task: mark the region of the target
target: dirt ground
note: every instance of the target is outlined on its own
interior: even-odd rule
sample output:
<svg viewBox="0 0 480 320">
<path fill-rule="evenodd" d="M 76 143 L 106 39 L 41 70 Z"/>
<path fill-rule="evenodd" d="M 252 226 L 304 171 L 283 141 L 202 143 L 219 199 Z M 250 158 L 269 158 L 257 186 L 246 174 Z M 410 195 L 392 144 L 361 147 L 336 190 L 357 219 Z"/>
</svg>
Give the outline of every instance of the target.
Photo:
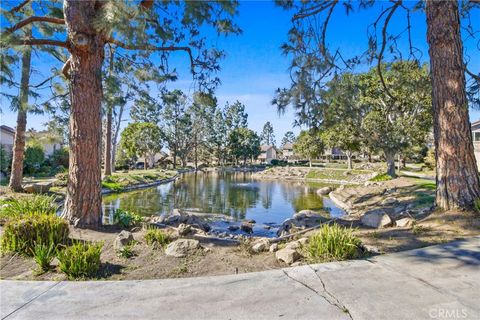
<svg viewBox="0 0 480 320">
<path fill-rule="evenodd" d="M 113 248 L 113 242 L 120 229 L 110 226 L 98 231 L 77 229 L 71 229 L 71 238 L 92 241 L 103 241 L 104 245 L 101 258 L 102 266 L 97 278 L 106 280 L 174 278 L 233 274 L 266 270 L 288 266 L 276 260 L 274 253 L 266 252 L 255 254 L 250 253 L 249 246 L 242 244 L 238 245 L 225 240 L 210 240 L 203 238 L 197 238 L 203 247 L 195 253 L 185 258 L 168 257 L 161 248 L 154 248 L 145 243 L 143 229 L 133 232 L 136 243 L 133 249 L 134 255 L 129 258 L 119 257 Z M 379 253 L 397 252 L 474 236 L 480 235 L 480 213 L 453 211 L 448 212 L 430 211 L 424 212 L 423 208 L 431 206 L 431 197 L 434 192 L 428 182 L 399 178 L 376 186 L 348 188 L 348 199 L 358 210 L 377 206 L 385 196 L 396 196 L 400 201 L 412 201 L 417 204 L 412 213 L 418 222 L 412 227 L 391 227 L 383 229 L 374 229 L 361 226 L 355 214 L 346 219 L 337 221 L 341 224 L 357 228 L 355 233 L 368 248 Z M 43 280 L 61 280 L 65 278 L 54 259 L 52 270 L 38 275 L 36 265 L 32 258 L 6 252 L 0 258 L 0 279 Z M 386 195 L 384 189 L 391 190 Z M 415 208 L 418 212 L 415 216 Z"/>
</svg>

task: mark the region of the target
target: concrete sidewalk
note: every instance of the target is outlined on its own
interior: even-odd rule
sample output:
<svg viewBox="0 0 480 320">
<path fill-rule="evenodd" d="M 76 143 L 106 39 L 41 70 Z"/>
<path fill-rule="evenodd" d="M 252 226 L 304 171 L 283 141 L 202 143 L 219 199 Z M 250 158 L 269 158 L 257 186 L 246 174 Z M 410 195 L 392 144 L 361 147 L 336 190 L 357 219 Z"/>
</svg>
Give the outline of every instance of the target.
<svg viewBox="0 0 480 320">
<path fill-rule="evenodd" d="M 471 239 L 363 260 L 331 263 L 236 275 L 196 278 L 134 281 L 41 282 L 1 281 L 1 319 L 259 319 L 480 319 L 480 236 Z"/>
</svg>

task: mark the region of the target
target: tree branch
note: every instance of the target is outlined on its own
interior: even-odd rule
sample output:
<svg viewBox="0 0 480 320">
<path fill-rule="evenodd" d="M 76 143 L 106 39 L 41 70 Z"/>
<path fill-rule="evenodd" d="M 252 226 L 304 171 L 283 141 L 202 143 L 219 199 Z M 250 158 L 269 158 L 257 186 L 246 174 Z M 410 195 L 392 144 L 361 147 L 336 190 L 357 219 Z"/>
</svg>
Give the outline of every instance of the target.
<svg viewBox="0 0 480 320">
<path fill-rule="evenodd" d="M 121 42 L 111 38 L 106 41 L 109 43 L 114 44 L 124 49 L 130 50 L 134 50 L 157 51 L 184 51 L 188 53 L 190 60 L 192 72 L 195 65 L 194 61 L 190 47 L 177 47 L 173 46 L 165 47 L 161 47 L 149 45 L 137 46 L 139 45 L 132 45 Z"/>
<path fill-rule="evenodd" d="M 477 75 L 472 72 L 466 67 L 465 66 L 465 70 L 467 74 L 475 80 L 480 82 L 480 75 Z"/>
<path fill-rule="evenodd" d="M 60 18 L 48 17 L 33 16 L 19 22 L 10 28 L 7 29 L 5 33 L 10 34 L 21 28 L 34 22 L 45 22 L 57 24 L 65 24 L 65 20 Z"/>
<path fill-rule="evenodd" d="M 296 20 L 301 19 L 314 15 L 323 11 L 329 7 L 333 5 L 333 3 L 329 2 L 326 3 L 322 5 L 320 5 L 315 6 L 305 9 L 304 11 L 294 15 L 292 19 L 292 22 Z"/>
<path fill-rule="evenodd" d="M 69 49 L 69 46 L 67 42 L 58 40 L 48 39 L 39 39 L 31 38 L 33 39 L 28 39 L 14 40 L 11 44 L 15 46 L 16 45 L 23 45 L 38 46 L 47 45 L 63 47 L 64 48 Z"/>
<path fill-rule="evenodd" d="M 32 0 L 26 0 L 24 1 L 17 6 L 12 8 L 10 11 L 10 13 L 17 12 L 22 9 L 25 5 L 29 3 Z"/>
</svg>

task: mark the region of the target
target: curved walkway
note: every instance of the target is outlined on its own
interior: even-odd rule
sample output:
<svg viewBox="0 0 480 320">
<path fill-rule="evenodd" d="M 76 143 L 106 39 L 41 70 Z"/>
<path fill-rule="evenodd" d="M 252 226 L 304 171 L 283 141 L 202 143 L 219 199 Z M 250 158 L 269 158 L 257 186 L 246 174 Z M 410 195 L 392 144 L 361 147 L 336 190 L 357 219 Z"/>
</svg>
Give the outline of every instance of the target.
<svg viewBox="0 0 480 320">
<path fill-rule="evenodd" d="M 480 236 L 465 240 L 362 260 L 330 263 L 245 274 L 200 278 L 130 281 L 42 282 L 0 281 L 1 319 L 259 319 L 480 319 L 480 306 L 478 298 L 480 290 Z"/>
</svg>

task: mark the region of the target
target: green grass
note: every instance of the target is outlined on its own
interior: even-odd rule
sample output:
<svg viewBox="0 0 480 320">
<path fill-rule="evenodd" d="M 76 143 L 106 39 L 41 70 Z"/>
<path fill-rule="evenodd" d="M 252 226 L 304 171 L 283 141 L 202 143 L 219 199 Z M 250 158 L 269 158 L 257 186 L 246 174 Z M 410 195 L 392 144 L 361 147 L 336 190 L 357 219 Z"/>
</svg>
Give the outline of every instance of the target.
<svg viewBox="0 0 480 320">
<path fill-rule="evenodd" d="M 36 244 L 32 252 L 33 257 L 39 268 L 40 273 L 41 272 L 45 272 L 50 268 L 50 264 L 54 257 L 55 257 L 56 251 L 56 246 L 52 243 L 49 244 L 51 245 L 41 244 Z"/>
<path fill-rule="evenodd" d="M 7 200 L 0 201 L 0 205 L 2 206 L 0 210 L 0 219 L 6 219 L 28 215 L 36 215 L 49 214 L 53 215 L 57 213 L 58 208 L 55 197 L 40 195 L 33 196 L 29 196 L 20 198 L 15 198 Z"/>
<path fill-rule="evenodd" d="M 123 258 L 127 259 L 133 256 L 134 254 L 133 248 L 135 244 L 135 243 L 133 240 L 132 242 L 124 246 L 118 251 L 118 255 Z"/>
<path fill-rule="evenodd" d="M 307 179 L 312 179 L 335 180 L 339 180 L 343 181 L 346 180 L 350 180 L 352 176 L 356 175 L 369 173 L 371 171 L 363 170 L 350 170 L 334 169 L 328 170 L 330 169 L 325 169 L 317 170 L 319 169 L 310 170 L 306 176 Z M 348 172 L 348 174 L 345 173 Z"/>
<path fill-rule="evenodd" d="M 111 176 L 105 177 L 102 182 L 102 187 L 111 190 L 115 192 L 122 192 L 127 187 L 139 184 L 151 183 L 160 180 L 171 178 L 177 174 L 177 171 L 167 170 L 162 170 L 153 169 L 149 170 L 134 170 L 127 172 L 116 172 Z"/>
<path fill-rule="evenodd" d="M 148 229 L 144 237 L 147 244 L 155 246 L 164 247 L 169 244 L 172 240 L 171 236 L 167 233 L 166 232 L 159 229 L 153 228 L 149 228 L 151 229 Z"/>
<path fill-rule="evenodd" d="M 381 182 L 385 181 L 392 180 L 392 177 L 386 173 L 381 173 L 383 174 L 379 174 L 369 180 L 370 181 L 377 182 Z"/>
<path fill-rule="evenodd" d="M 103 243 L 97 243 L 93 244 L 79 241 L 59 252 L 57 256 L 59 263 L 60 270 L 65 273 L 70 280 L 84 278 L 88 278 L 94 276 L 98 271 L 101 264 L 100 257 Z"/>
<path fill-rule="evenodd" d="M 319 262 L 336 261 L 357 258 L 361 256 L 361 252 L 360 247 L 361 243 L 360 239 L 353 235 L 353 229 L 343 227 L 337 224 L 331 225 L 323 225 L 320 230 L 310 237 L 308 243 L 304 248 L 305 254 L 309 261 L 315 263 Z"/>
</svg>

